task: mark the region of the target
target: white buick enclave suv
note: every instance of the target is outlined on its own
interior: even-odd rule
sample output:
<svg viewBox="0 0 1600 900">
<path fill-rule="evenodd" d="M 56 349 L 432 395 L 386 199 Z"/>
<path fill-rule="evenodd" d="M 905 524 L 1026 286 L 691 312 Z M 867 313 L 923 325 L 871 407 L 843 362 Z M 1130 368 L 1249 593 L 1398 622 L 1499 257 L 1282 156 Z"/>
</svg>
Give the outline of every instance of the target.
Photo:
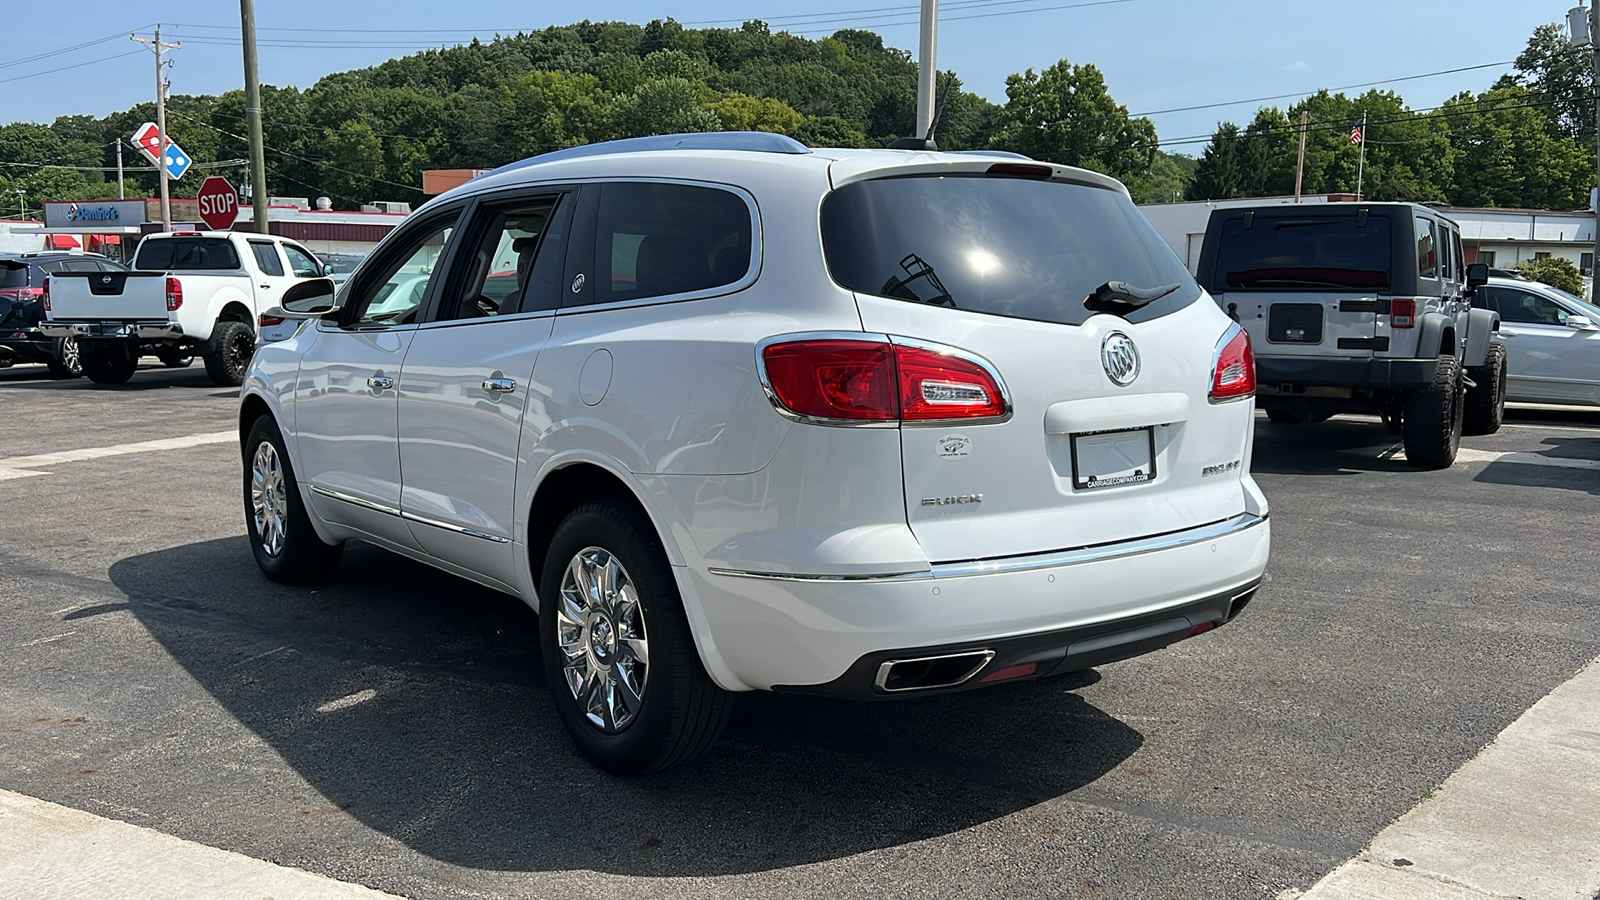
<svg viewBox="0 0 1600 900">
<path fill-rule="evenodd" d="M 644 772 L 682 763 L 705 751 L 727 721 L 732 693 L 757 689 L 868 699 L 918 696 L 1074 671 L 1151 651 L 1230 621 L 1252 597 L 1269 556 L 1268 504 L 1250 476 L 1255 371 L 1248 338 L 1204 293 L 1110 177 L 999 154 L 811 149 L 775 135 L 715 134 L 645 138 L 560 151 L 501 168 L 430 202 L 389 235 L 337 293 L 325 279 L 293 288 L 277 313 L 300 320 L 292 335 L 258 350 L 243 388 L 240 418 L 247 528 L 258 564 L 274 580 L 304 581 L 336 564 L 342 542 L 357 538 L 519 597 L 539 611 L 542 656 L 560 715 L 583 753 L 612 772 Z"/>
</svg>

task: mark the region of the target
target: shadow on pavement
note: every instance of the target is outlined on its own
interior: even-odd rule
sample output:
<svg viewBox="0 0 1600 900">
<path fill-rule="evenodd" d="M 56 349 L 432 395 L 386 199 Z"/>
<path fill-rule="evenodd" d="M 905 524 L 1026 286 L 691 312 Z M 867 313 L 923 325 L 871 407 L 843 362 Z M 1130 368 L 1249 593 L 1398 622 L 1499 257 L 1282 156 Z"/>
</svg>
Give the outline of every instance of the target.
<svg viewBox="0 0 1600 900">
<path fill-rule="evenodd" d="M 1585 491 L 1593 495 L 1600 495 L 1600 469 L 1528 464 L 1514 461 L 1494 461 L 1475 477 L 1476 482 L 1527 487 L 1538 487 L 1580 491 Z M 1576 460 L 1600 462 L 1600 438 L 1559 435 L 1543 438 L 1540 448 L 1532 451 L 1550 460 Z"/>
<path fill-rule="evenodd" d="M 587 870 L 649 876 L 702 876 L 749 872 L 823 861 L 946 835 L 1070 792 L 1101 778 L 1142 746 L 1142 735 L 1068 691 L 1095 681 L 1093 672 L 943 697 L 871 705 L 769 694 L 746 695 L 724 740 L 698 764 L 647 779 L 625 780 L 602 774 L 576 755 L 551 707 L 535 655 L 536 618 L 521 602 L 365 545 L 351 544 L 335 579 L 306 589 L 268 583 L 256 570 L 244 537 L 186 545 L 120 560 L 109 572 L 134 614 L 198 683 L 333 803 L 377 831 L 435 859 L 470 867 L 503 870 Z"/>
<path fill-rule="evenodd" d="M 0 386 L 7 390 L 83 390 L 109 392 L 137 392 L 172 388 L 217 387 L 208 377 L 201 362 L 196 360 L 190 367 L 173 369 L 158 365 L 142 364 L 128 382 L 118 385 L 99 385 L 85 378 L 53 378 L 44 366 L 22 365 L 0 371 Z M 217 396 L 238 397 L 237 389 L 231 389 Z"/>
<path fill-rule="evenodd" d="M 1414 472 L 1419 470 L 1402 460 L 1379 455 L 1383 449 L 1400 446 L 1400 436 L 1390 433 L 1376 417 L 1345 416 L 1341 415 L 1316 424 L 1273 424 L 1263 416 L 1257 417 L 1251 470 L 1256 473 L 1300 475 L 1353 475 L 1365 472 Z"/>
</svg>

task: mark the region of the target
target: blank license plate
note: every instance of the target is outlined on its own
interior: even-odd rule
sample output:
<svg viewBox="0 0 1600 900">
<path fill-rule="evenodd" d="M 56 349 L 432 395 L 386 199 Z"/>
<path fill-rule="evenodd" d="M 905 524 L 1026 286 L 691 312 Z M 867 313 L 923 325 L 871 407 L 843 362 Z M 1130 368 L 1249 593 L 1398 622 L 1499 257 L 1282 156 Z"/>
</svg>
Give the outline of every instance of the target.
<svg viewBox="0 0 1600 900">
<path fill-rule="evenodd" d="M 1155 477 L 1153 428 L 1145 428 L 1071 435 L 1074 489 L 1104 488 L 1149 482 Z"/>
</svg>

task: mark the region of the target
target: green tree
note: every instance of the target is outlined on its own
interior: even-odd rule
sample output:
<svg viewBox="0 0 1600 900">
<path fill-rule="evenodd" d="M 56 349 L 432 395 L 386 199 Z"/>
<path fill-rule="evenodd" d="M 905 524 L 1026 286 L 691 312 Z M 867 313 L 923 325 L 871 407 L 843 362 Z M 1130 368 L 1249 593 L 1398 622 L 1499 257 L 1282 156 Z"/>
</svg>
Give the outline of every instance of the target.
<svg viewBox="0 0 1600 900">
<path fill-rule="evenodd" d="M 717 114 L 702 104 L 700 91 L 695 84 L 685 79 L 675 77 L 646 81 L 633 93 L 617 99 L 614 109 L 614 136 L 621 138 L 666 134 L 717 131 L 722 126 Z"/>
<path fill-rule="evenodd" d="M 1575 295 L 1582 296 L 1584 292 L 1582 275 L 1574 264 L 1566 259 L 1558 257 L 1526 261 L 1517 267 L 1518 271 L 1529 278 Z"/>
<path fill-rule="evenodd" d="M 771 98 L 756 98 L 738 93 L 732 93 L 708 106 L 720 120 L 722 131 L 759 131 L 779 133 L 794 136 L 804 123 L 804 117 L 782 101 Z"/>
<path fill-rule="evenodd" d="M 1586 206 L 1589 187 L 1594 183 L 1593 158 L 1591 149 L 1559 135 L 1546 109 L 1532 105 L 1530 90 L 1515 85 L 1494 89 L 1476 97 L 1466 92 L 1448 100 L 1441 109 L 1441 117 L 1456 160 L 1449 192 L 1452 203 L 1473 206 L 1572 209 Z"/>
<path fill-rule="evenodd" d="M 1552 23 L 1538 27 L 1514 62 L 1516 73 L 1502 78 L 1495 88 L 1519 86 L 1552 104 L 1551 124 L 1559 135 L 1593 146 L 1595 139 L 1595 78 L 1589 50 L 1569 45 L 1565 25 Z"/>
<path fill-rule="evenodd" d="M 817 117 L 807 117 L 792 135 L 798 140 L 810 147 L 832 147 L 853 148 L 864 147 L 868 144 L 866 136 L 844 119 L 838 116 L 829 115 Z"/>
<path fill-rule="evenodd" d="M 1231 199 L 1244 196 L 1245 180 L 1241 159 L 1241 133 L 1237 125 L 1225 122 L 1220 124 L 1198 161 L 1195 172 L 1186 189 L 1185 198 L 1189 200 L 1212 200 Z"/>
<path fill-rule="evenodd" d="M 1157 149 L 1156 130 L 1148 118 L 1133 119 L 1110 95 L 1100 72 L 1093 64 L 1075 65 L 1064 59 L 1036 74 L 1032 69 L 1007 77 L 1007 102 L 995 115 L 995 131 L 990 147 L 1017 152 L 1036 158 L 1100 171 L 1122 179 L 1135 177 L 1149 170 Z"/>
</svg>

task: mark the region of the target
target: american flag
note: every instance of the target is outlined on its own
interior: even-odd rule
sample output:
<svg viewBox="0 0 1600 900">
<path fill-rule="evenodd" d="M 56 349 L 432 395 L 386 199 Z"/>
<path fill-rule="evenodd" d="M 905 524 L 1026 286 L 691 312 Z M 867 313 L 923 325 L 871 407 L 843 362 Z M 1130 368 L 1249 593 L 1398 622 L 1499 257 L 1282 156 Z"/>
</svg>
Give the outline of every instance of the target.
<svg viewBox="0 0 1600 900">
<path fill-rule="evenodd" d="M 1349 139 L 1352 144 L 1360 144 L 1363 140 L 1363 133 L 1365 125 L 1365 117 L 1357 123 L 1352 128 L 1350 132 Z"/>
</svg>

